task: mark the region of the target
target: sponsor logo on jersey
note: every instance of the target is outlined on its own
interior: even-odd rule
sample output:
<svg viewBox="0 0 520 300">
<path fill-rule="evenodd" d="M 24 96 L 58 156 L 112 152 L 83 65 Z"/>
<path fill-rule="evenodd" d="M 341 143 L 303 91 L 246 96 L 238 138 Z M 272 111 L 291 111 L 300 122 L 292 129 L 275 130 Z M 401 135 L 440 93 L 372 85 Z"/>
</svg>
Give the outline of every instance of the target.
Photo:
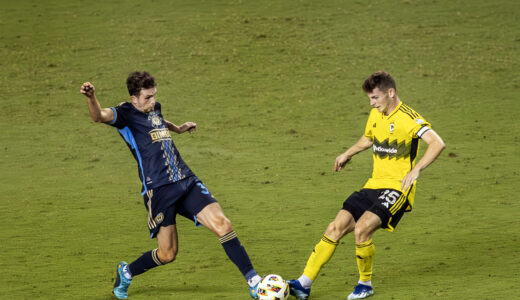
<svg viewBox="0 0 520 300">
<path fill-rule="evenodd" d="M 167 128 L 161 128 L 157 129 L 154 129 L 149 132 L 151 138 L 154 143 L 159 141 L 170 140 L 171 140 L 171 136 Z"/>
<path fill-rule="evenodd" d="M 384 153 L 395 154 L 399 151 L 397 149 L 393 148 L 386 148 L 379 146 L 373 145 L 373 151 L 376 153 Z"/>
<path fill-rule="evenodd" d="M 411 144 L 406 144 L 406 141 L 399 142 L 396 140 L 390 141 L 387 139 L 380 141 L 375 138 L 373 145 L 373 153 L 381 159 L 386 158 L 390 158 L 388 159 L 394 158 L 398 159 L 408 157 L 411 151 Z"/>
</svg>

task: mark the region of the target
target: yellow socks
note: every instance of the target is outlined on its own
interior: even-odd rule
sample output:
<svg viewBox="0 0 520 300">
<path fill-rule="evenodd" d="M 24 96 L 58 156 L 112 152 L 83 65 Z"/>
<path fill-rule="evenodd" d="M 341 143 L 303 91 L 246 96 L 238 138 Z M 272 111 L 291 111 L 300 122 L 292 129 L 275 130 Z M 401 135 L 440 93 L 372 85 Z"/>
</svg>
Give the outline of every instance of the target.
<svg viewBox="0 0 520 300">
<path fill-rule="evenodd" d="M 360 281 L 364 281 L 366 282 L 371 280 L 373 264 L 373 260 L 375 251 L 375 247 L 371 238 L 369 241 L 360 244 L 356 244 L 356 259 L 359 273 L 360 277 Z"/>
<path fill-rule="evenodd" d="M 323 265 L 329 261 L 333 254 L 339 242 L 331 239 L 324 235 L 323 236 L 319 243 L 315 247 L 308 260 L 305 268 L 303 274 L 313 281 L 314 281 Z"/>
</svg>

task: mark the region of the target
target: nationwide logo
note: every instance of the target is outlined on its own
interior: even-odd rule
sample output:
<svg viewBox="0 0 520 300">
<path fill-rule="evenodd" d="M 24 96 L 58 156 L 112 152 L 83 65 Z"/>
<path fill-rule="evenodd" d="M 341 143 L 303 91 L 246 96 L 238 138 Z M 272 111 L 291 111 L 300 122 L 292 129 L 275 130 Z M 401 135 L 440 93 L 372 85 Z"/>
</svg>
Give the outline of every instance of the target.
<svg viewBox="0 0 520 300">
<path fill-rule="evenodd" d="M 171 140 L 171 136 L 167 128 L 161 128 L 157 129 L 154 129 L 149 132 L 150 135 L 153 142 L 153 143 L 166 140 Z"/>
<path fill-rule="evenodd" d="M 373 145 L 373 153 L 381 159 L 386 158 L 392 159 L 393 158 L 399 159 L 409 157 L 411 152 L 411 145 L 409 142 L 407 145 L 405 141 L 399 142 L 396 140 L 391 141 L 391 142 L 387 139 L 381 142 L 375 138 Z"/>
<path fill-rule="evenodd" d="M 384 148 L 380 146 L 373 145 L 373 151 L 376 152 L 382 152 L 391 154 L 395 154 L 399 151 L 397 149 L 393 148 Z"/>
</svg>

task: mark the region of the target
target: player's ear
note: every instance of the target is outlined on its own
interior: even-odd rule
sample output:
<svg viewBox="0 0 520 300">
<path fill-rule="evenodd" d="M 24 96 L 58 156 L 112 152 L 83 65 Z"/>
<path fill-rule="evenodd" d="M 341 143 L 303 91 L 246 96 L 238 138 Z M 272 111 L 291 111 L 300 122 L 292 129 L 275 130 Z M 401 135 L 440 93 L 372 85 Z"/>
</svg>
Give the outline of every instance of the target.
<svg viewBox="0 0 520 300">
<path fill-rule="evenodd" d="M 133 95 L 129 98 L 131 98 L 131 102 L 134 104 L 138 104 L 137 103 L 138 98 L 135 96 Z"/>
<path fill-rule="evenodd" d="M 389 88 L 387 92 L 388 92 L 389 97 L 393 98 L 394 97 L 395 97 L 396 92 L 394 88 Z"/>
</svg>

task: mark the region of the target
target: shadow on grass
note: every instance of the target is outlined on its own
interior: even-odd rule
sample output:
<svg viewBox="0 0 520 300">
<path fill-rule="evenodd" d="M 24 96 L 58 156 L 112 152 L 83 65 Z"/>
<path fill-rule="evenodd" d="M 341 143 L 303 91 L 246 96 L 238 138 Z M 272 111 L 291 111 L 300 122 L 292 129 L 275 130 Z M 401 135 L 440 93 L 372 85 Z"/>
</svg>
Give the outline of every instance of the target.
<svg viewBox="0 0 520 300">
<path fill-rule="evenodd" d="M 140 287 L 135 289 L 131 289 L 128 293 L 136 296 L 140 295 L 151 296 L 153 295 L 158 297 L 163 296 L 169 295 L 182 296 L 180 295 L 188 296 L 205 296 L 215 294 L 214 286 L 186 285 L 172 285 L 168 286 L 164 286 L 156 287 L 157 286 Z"/>
</svg>

